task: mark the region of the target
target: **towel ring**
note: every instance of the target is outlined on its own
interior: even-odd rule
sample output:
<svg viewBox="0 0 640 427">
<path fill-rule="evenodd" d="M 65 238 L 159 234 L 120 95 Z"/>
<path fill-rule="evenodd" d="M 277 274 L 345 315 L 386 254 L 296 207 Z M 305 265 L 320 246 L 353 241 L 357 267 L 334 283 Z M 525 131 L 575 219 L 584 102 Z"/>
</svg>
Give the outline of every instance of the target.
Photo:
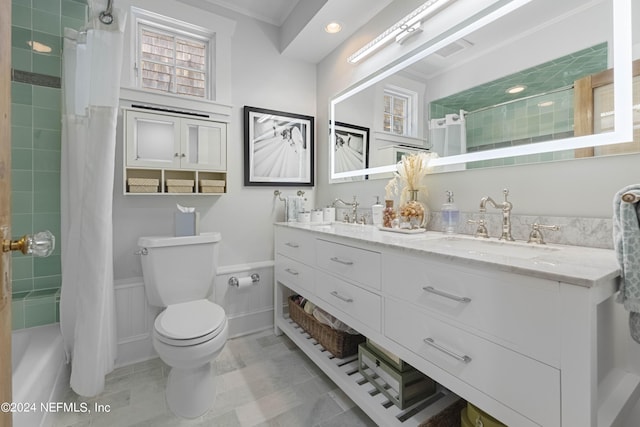
<svg viewBox="0 0 640 427">
<path fill-rule="evenodd" d="M 640 196 L 638 196 L 630 192 L 622 195 L 621 200 L 628 203 L 635 203 L 640 202 Z"/>
</svg>

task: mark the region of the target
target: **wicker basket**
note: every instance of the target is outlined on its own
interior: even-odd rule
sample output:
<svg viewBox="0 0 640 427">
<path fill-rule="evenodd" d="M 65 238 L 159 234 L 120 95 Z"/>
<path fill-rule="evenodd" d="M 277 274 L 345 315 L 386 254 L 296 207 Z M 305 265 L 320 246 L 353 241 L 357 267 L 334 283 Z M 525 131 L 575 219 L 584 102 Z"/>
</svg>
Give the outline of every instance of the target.
<svg viewBox="0 0 640 427">
<path fill-rule="evenodd" d="M 357 354 L 359 344 L 365 341 L 365 336 L 358 334 L 354 335 L 346 332 L 335 330 L 330 327 L 319 322 L 311 315 L 305 312 L 303 308 L 294 301 L 294 297 L 290 297 L 288 300 L 290 318 L 295 322 L 326 349 L 337 358 L 342 358 Z"/>
</svg>

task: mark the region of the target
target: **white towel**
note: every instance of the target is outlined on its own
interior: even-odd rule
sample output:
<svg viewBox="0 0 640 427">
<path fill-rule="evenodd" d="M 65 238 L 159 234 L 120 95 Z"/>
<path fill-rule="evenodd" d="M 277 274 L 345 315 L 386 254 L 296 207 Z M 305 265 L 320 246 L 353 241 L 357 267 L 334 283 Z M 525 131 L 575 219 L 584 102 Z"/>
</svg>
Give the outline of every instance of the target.
<svg viewBox="0 0 640 427">
<path fill-rule="evenodd" d="M 630 313 L 629 324 L 632 338 L 640 343 L 640 203 L 630 203 L 622 200 L 623 194 L 632 194 L 636 196 L 634 200 L 640 200 L 640 183 L 622 188 L 615 196 L 613 202 L 614 213 L 613 218 L 613 237 L 616 256 L 622 272 L 618 299 Z"/>
</svg>

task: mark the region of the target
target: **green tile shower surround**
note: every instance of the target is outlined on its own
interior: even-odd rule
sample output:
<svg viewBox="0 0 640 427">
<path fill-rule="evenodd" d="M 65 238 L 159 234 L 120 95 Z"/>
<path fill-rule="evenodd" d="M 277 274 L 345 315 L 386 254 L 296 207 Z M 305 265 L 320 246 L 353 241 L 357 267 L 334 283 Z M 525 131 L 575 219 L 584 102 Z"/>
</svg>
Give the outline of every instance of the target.
<svg viewBox="0 0 640 427">
<path fill-rule="evenodd" d="M 435 101 L 430 104 L 430 118 L 440 118 L 452 113 L 458 114 L 460 109 L 470 112 L 466 115 L 467 147 L 469 152 L 517 145 L 540 141 L 565 138 L 573 135 L 573 82 L 581 77 L 607 69 L 608 48 L 606 42 L 565 56 Z M 554 153 L 549 153 L 467 163 L 467 168 L 487 167 L 566 159 L 573 158 L 573 149 Z M 523 83 L 527 85 L 527 90 L 520 96 L 530 96 L 524 99 L 514 100 L 512 95 L 505 93 L 506 89 Z M 552 100 L 552 105 L 544 107 L 538 104 Z M 529 94 L 549 94 L 536 96 Z"/>
<path fill-rule="evenodd" d="M 49 228 L 60 242 L 60 167 L 61 145 L 61 69 L 63 28 L 68 27 L 78 29 L 84 25 L 86 13 L 86 3 L 81 0 L 12 0 L 12 142 L 12 235 L 19 236 Z M 13 282 L 12 305 L 12 317 L 13 329 L 42 325 L 59 321 L 59 299 L 61 279 L 60 264 L 60 244 L 50 258 L 36 258 L 19 254 L 12 257 Z M 52 48 L 50 53 L 34 52 L 26 42 L 36 40 Z"/>
</svg>

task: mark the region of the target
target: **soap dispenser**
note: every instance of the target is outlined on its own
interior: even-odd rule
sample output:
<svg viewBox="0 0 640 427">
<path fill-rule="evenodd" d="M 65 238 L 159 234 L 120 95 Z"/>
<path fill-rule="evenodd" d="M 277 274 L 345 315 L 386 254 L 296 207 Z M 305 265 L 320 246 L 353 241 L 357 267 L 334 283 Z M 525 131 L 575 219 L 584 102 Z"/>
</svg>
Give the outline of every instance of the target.
<svg viewBox="0 0 640 427">
<path fill-rule="evenodd" d="M 453 191 L 446 190 L 447 198 L 447 202 L 443 204 L 442 209 L 443 222 L 444 226 L 444 230 L 445 234 L 450 235 L 455 233 L 457 229 L 459 221 L 459 211 L 457 207 L 454 203 Z"/>
<path fill-rule="evenodd" d="M 379 196 L 376 196 L 376 203 L 372 205 L 372 221 L 373 225 L 378 227 L 382 226 L 383 222 L 383 215 L 384 207 L 379 201 Z"/>
</svg>

